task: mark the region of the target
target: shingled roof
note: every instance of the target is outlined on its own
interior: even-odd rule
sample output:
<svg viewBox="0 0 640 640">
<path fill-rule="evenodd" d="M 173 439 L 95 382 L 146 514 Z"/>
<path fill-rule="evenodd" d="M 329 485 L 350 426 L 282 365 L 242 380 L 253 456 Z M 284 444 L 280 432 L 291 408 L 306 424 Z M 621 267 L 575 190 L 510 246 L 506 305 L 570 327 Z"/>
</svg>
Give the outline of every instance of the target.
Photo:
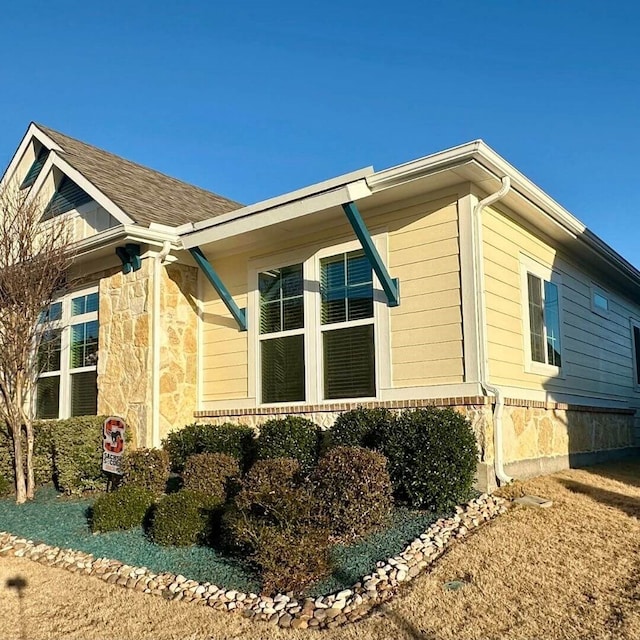
<svg viewBox="0 0 640 640">
<path fill-rule="evenodd" d="M 38 128 L 64 150 L 60 154 L 65 160 L 134 220 L 138 224 L 145 226 L 156 223 L 174 226 L 204 220 L 240 208 L 241 204 L 130 161 L 36 123 Z"/>
</svg>

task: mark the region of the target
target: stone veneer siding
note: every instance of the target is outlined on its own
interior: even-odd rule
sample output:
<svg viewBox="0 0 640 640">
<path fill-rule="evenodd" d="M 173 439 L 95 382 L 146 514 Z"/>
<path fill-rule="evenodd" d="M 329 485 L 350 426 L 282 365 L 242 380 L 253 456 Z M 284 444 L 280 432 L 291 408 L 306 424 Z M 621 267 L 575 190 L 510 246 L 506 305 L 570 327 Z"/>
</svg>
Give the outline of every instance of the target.
<svg viewBox="0 0 640 640">
<path fill-rule="evenodd" d="M 635 409 L 609 408 L 515 399 L 505 399 L 502 420 L 505 465 L 508 473 L 516 477 L 526 477 L 570 467 L 597 462 L 625 451 L 634 452 L 634 423 Z M 494 462 L 493 409 L 493 397 L 474 396 L 413 400 L 274 407 L 245 409 L 195 411 L 197 421 L 214 423 L 233 422 L 248 425 L 257 428 L 267 420 L 281 416 L 295 414 L 308 418 L 325 429 L 332 426 L 339 413 L 361 406 L 371 408 L 384 407 L 396 412 L 406 409 L 430 406 L 450 407 L 463 414 L 470 420 L 477 439 L 480 452 L 477 483 L 481 490 L 495 489 Z"/>
<path fill-rule="evenodd" d="M 140 270 L 126 274 L 118 272 L 101 279 L 99 287 L 99 319 L 98 414 L 121 415 L 133 430 L 135 446 L 152 446 L 153 396 L 153 353 L 151 344 L 153 316 L 153 258 L 143 260 Z M 171 429 L 180 428 L 192 421 L 193 409 L 196 405 L 197 373 L 197 315 L 195 304 L 197 273 L 195 268 L 174 263 L 160 267 L 160 351 L 159 374 L 160 378 L 159 433 L 161 438 Z"/>
<path fill-rule="evenodd" d="M 144 446 L 149 442 L 151 430 L 152 392 L 150 339 L 151 335 L 151 310 L 153 261 L 145 258 L 139 270 L 126 274 L 119 272 L 100 280 L 99 289 L 99 348 L 98 371 L 98 414 L 122 416 L 133 431 L 135 445 Z"/>
<path fill-rule="evenodd" d="M 197 286 L 197 268 L 173 263 L 162 269 L 161 274 L 160 316 L 161 320 L 160 381 L 160 437 L 165 437 L 170 430 L 183 427 L 193 421 L 193 407 L 197 406 L 197 365 L 198 333 L 196 300 Z"/>
</svg>

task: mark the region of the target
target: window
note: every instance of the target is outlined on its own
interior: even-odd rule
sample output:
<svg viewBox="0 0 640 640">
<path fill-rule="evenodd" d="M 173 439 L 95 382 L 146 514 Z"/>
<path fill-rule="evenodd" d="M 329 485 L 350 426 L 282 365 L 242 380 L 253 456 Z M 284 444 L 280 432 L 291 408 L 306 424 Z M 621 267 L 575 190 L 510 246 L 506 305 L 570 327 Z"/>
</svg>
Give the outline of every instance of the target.
<svg viewBox="0 0 640 640">
<path fill-rule="evenodd" d="M 526 300 L 525 308 L 529 334 L 526 343 L 528 359 L 528 369 L 534 371 L 539 370 L 540 365 L 560 369 L 562 364 L 561 311 L 561 302 L 559 286 L 559 279 L 556 274 L 532 261 L 528 262 L 524 265 Z"/>
<path fill-rule="evenodd" d="M 41 316 L 42 336 L 38 354 L 40 373 L 36 388 L 36 417 L 45 419 L 84 415 L 95 415 L 97 411 L 97 393 L 98 323 L 98 293 L 94 290 L 72 294 L 52 304 Z"/>
<path fill-rule="evenodd" d="M 259 327 L 257 339 L 258 398 L 263 403 L 312 402 L 350 398 L 376 398 L 376 305 L 374 301 L 374 282 L 372 268 L 362 249 L 327 255 L 326 251 L 295 264 L 256 271 L 257 287 L 255 318 Z M 351 243 L 342 247 L 350 249 L 357 245 Z"/>
<path fill-rule="evenodd" d="M 320 290 L 321 294 L 321 319 L 323 350 L 324 399 L 371 397 L 376 396 L 375 383 L 375 364 L 373 318 L 373 277 L 371 265 L 361 250 L 323 259 L 320 264 L 321 270 Z"/>
<path fill-rule="evenodd" d="M 591 286 L 591 307 L 593 312 L 599 315 L 607 317 L 609 315 L 610 307 L 609 295 L 602 289 L 593 283 Z"/>
<path fill-rule="evenodd" d="M 262 370 L 262 403 L 305 401 L 304 318 L 303 268 L 302 263 L 264 272 L 259 274 L 260 312 L 260 343 Z"/>
<path fill-rule="evenodd" d="M 639 324 L 632 320 L 631 323 L 632 338 L 633 352 L 633 356 L 635 383 L 636 386 L 640 386 L 640 324 Z"/>
</svg>

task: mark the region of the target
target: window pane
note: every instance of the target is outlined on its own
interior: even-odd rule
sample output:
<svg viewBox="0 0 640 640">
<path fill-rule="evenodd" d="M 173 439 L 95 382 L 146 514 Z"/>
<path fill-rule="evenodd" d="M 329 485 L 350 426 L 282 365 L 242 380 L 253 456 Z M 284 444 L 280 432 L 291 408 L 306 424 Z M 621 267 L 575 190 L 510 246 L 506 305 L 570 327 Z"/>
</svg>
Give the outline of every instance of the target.
<svg viewBox="0 0 640 640">
<path fill-rule="evenodd" d="M 97 311 L 99 302 L 98 293 L 97 292 L 83 296 L 73 298 L 71 302 L 71 315 L 74 316 Z"/>
<path fill-rule="evenodd" d="M 596 292 L 594 292 L 593 297 L 594 306 L 595 306 L 607 312 L 609 308 L 609 302 L 607 298 Z"/>
<path fill-rule="evenodd" d="M 633 328 L 633 334 L 635 355 L 636 377 L 636 384 L 640 385 L 640 328 L 634 325 Z"/>
<path fill-rule="evenodd" d="M 267 403 L 301 401 L 305 399 L 304 335 L 296 335 L 287 337 L 261 341 L 262 390 L 262 402 Z"/>
<path fill-rule="evenodd" d="M 97 363 L 98 339 L 98 321 L 87 322 L 71 326 L 71 369 L 86 366 L 95 366 Z"/>
<path fill-rule="evenodd" d="M 273 270 L 259 274 L 260 308 L 260 334 L 272 333 L 285 330 L 292 330 L 304 327 L 303 295 L 304 288 L 302 263 Z"/>
<path fill-rule="evenodd" d="M 261 310 L 260 333 L 262 334 L 282 331 L 281 322 L 281 300 L 277 300 L 272 302 L 268 302 L 261 305 Z"/>
<path fill-rule="evenodd" d="M 283 330 L 287 331 L 304 327 L 304 317 L 303 300 L 301 296 L 283 301 Z"/>
<path fill-rule="evenodd" d="M 561 367 L 561 347 L 560 324 L 559 311 L 558 288 L 554 283 L 544 281 L 545 298 L 544 305 L 544 314 L 545 326 L 547 337 L 547 349 L 548 363 L 555 366 Z"/>
<path fill-rule="evenodd" d="M 328 258 L 321 260 L 321 320 L 322 324 L 326 324 L 346 321 L 347 317 L 346 306 L 345 257 L 342 253 L 341 255 Z"/>
<path fill-rule="evenodd" d="M 40 419 L 57 419 L 59 415 L 60 376 L 52 376 L 50 377 L 41 378 L 37 381 L 36 392 L 36 417 Z"/>
<path fill-rule="evenodd" d="M 79 373 L 71 375 L 71 416 L 96 415 L 97 411 L 97 374 L 94 370 L 87 372 Z"/>
<path fill-rule="evenodd" d="M 545 363 L 544 331 L 541 280 L 531 273 L 527 274 L 528 282 L 528 300 L 530 329 L 531 357 L 533 361 Z"/>
<path fill-rule="evenodd" d="M 50 305 L 47 309 L 40 314 L 38 321 L 41 323 L 45 323 L 60 320 L 62 316 L 62 302 L 55 302 Z"/>
<path fill-rule="evenodd" d="M 356 320 L 373 317 L 373 296 L 372 269 L 362 250 L 350 253 L 332 257 L 321 261 L 321 289 L 322 299 L 321 322 L 325 324 Z"/>
<path fill-rule="evenodd" d="M 56 371 L 60 370 L 61 366 L 61 330 L 46 330 L 42 336 L 38 352 L 38 363 L 40 373 Z"/>
<path fill-rule="evenodd" d="M 325 399 L 372 397 L 376 395 L 375 382 L 375 365 L 373 324 L 323 332 L 324 372 Z"/>
</svg>

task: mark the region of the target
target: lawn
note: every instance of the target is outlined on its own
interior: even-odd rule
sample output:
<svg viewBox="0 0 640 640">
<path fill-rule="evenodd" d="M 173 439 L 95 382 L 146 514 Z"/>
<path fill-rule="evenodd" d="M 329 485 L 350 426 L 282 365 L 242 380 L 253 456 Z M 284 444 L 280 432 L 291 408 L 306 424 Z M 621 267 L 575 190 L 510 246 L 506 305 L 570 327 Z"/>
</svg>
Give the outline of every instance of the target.
<svg viewBox="0 0 640 640">
<path fill-rule="evenodd" d="M 119 560 L 126 564 L 148 568 L 156 573 L 169 572 L 183 575 L 188 578 L 246 592 L 260 592 L 260 582 L 254 571 L 247 564 L 206 547 L 164 547 L 150 542 L 142 529 L 93 535 L 88 527 L 87 512 L 93 501 L 89 499 L 72 499 L 64 497 L 51 488 L 40 489 L 34 502 L 18 506 L 11 499 L 0 500 L 0 531 L 6 531 L 40 542 L 93 554 L 95 558 L 104 557 Z M 370 535 L 356 544 L 347 547 L 339 545 L 334 548 L 332 553 L 335 569 L 332 575 L 312 588 L 310 595 L 321 595 L 349 587 L 364 575 L 374 570 L 376 561 L 383 560 L 399 552 L 439 517 L 432 513 L 395 509 L 389 528 Z"/>
<path fill-rule="evenodd" d="M 476 640 L 483 638 L 519 640 L 543 639 L 604 639 L 637 640 L 640 636 L 640 461 L 568 471 L 525 483 L 526 491 L 553 499 L 551 510 L 516 507 L 453 548 L 429 572 L 416 580 L 390 605 L 361 623 L 321 633 L 324 639 L 395 638 L 426 640 Z M 102 638 L 179 638 L 183 640 L 285 638 L 315 638 L 319 632 L 284 630 L 190 604 L 166 601 L 18 558 L 0 558 L 0 638 L 73 638 L 91 640 Z M 20 603 L 14 590 L 6 587 L 6 580 L 20 576 L 28 583 L 23 598 L 25 629 L 20 628 Z M 463 578 L 467 584 L 456 592 L 443 589 L 446 581 Z"/>
</svg>

